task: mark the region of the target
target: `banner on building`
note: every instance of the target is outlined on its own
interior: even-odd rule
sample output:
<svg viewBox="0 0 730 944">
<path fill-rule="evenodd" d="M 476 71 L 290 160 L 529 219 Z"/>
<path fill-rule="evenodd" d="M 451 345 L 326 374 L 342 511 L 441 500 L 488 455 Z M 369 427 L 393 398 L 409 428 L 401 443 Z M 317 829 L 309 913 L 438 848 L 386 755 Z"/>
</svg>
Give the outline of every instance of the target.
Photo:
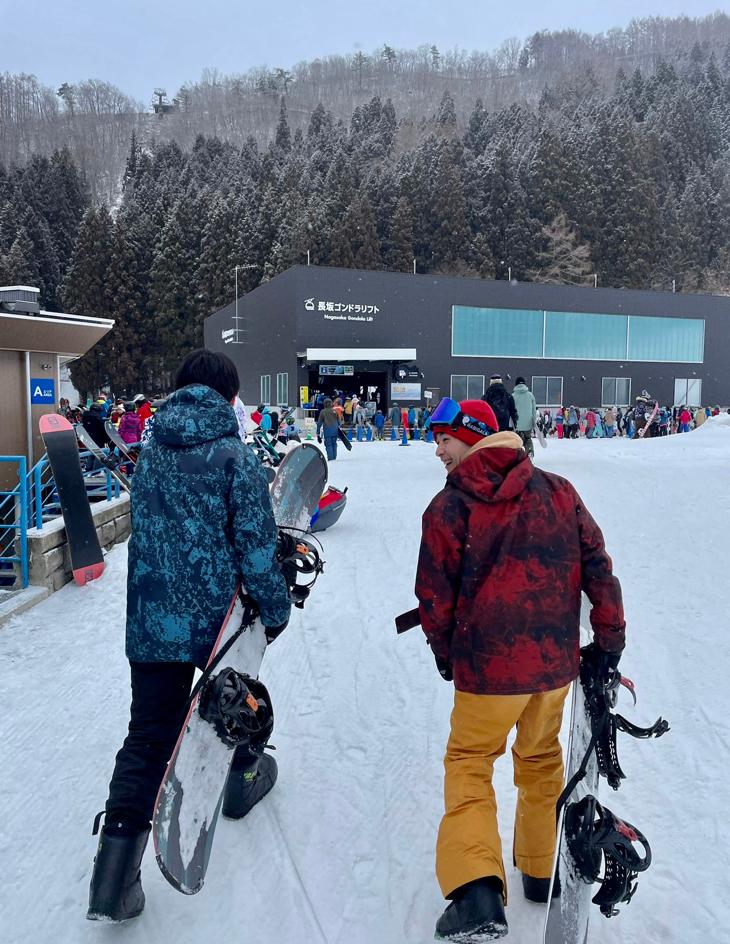
<svg viewBox="0 0 730 944">
<path fill-rule="evenodd" d="M 421 401 L 421 383 L 391 383 L 391 389 L 390 398 L 397 401 L 406 400 Z"/>
</svg>

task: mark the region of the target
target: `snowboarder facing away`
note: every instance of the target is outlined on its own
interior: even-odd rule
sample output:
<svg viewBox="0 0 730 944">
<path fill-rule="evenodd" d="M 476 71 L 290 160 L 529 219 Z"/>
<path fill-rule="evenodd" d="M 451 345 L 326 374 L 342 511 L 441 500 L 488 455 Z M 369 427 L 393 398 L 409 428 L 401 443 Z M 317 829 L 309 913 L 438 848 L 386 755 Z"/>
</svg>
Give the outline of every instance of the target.
<svg viewBox="0 0 730 944">
<path fill-rule="evenodd" d="M 500 431 L 508 431 L 512 427 L 517 429 L 518 416 L 514 398 L 506 389 L 503 383 L 501 375 L 493 374 L 490 378 L 490 384 L 482 398 L 491 408 L 495 415 Z"/>
<path fill-rule="evenodd" d="M 625 631 L 620 587 L 600 531 L 572 485 L 561 477 L 533 467 L 514 432 L 500 432 L 493 410 L 481 400 L 457 402 L 445 397 L 431 416 L 431 425 L 448 478 L 425 512 L 416 581 L 420 620 L 442 678 L 455 684 L 454 706 L 445 760 L 445 811 L 437 841 L 436 872 L 444 897 L 451 901 L 436 925 L 437 939 L 463 942 L 501 937 L 508 933 L 505 913 L 507 885 L 498 828 L 492 773 L 495 760 L 504 753 L 509 732 L 518 725 L 513 757 L 518 796 L 513 849 L 527 899 L 546 903 L 556 843 L 556 802 L 561 790 L 564 771 L 559 736 L 565 698 L 571 681 L 578 676 L 581 591 L 589 596 L 595 648 L 603 671 L 618 664 Z"/>
<path fill-rule="evenodd" d="M 122 921 L 141 913 L 145 901 L 140 879 L 140 865 L 147 841 L 157 791 L 186 714 L 195 667 L 204 668 L 239 580 L 256 601 L 270 642 L 278 636 L 288 621 L 290 606 L 288 588 L 275 559 L 277 531 L 265 476 L 252 451 L 241 442 L 233 405 L 240 384 L 235 366 L 226 356 L 203 349 L 188 354 L 176 375 L 176 392 L 157 410 L 150 440 L 137 462 L 131 493 L 132 532 L 128 550 L 126 653 L 130 663 L 132 696 L 128 734 L 116 758 L 90 888 L 88 919 Z M 276 763 L 261 747 L 256 755 L 237 749 L 223 799 L 232 818 L 242 815 L 272 787 L 276 777 Z"/>
<path fill-rule="evenodd" d="M 534 448 L 532 435 L 535 424 L 536 410 L 536 402 L 534 396 L 527 386 L 525 378 L 517 377 L 513 391 L 513 399 L 517 413 L 517 421 L 515 425 L 515 429 L 520 438 L 527 454 L 534 459 Z"/>
</svg>

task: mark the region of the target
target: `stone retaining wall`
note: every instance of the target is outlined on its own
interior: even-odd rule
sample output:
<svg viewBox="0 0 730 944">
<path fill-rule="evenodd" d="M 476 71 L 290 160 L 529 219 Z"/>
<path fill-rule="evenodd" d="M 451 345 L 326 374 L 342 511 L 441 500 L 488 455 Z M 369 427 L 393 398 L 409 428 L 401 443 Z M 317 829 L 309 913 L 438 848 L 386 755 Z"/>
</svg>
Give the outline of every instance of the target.
<svg viewBox="0 0 730 944">
<path fill-rule="evenodd" d="M 43 586 L 52 591 L 58 590 L 73 578 L 65 528 L 62 517 L 47 524 L 41 529 L 28 529 L 29 581 L 31 585 Z M 125 494 L 109 502 L 104 501 L 92 504 L 92 513 L 100 543 L 104 549 L 108 550 L 116 544 L 125 541 L 129 536 L 131 530 L 129 496 Z"/>
</svg>

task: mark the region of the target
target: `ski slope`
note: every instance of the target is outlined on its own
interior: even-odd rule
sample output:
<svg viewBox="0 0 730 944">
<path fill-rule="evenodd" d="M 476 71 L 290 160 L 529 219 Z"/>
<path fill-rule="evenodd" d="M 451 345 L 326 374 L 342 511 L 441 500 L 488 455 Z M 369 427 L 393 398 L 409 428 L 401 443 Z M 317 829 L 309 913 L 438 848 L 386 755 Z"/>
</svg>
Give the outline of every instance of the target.
<svg viewBox="0 0 730 944">
<path fill-rule="evenodd" d="M 229 942 L 242 944 L 411 944 L 430 940 L 443 905 L 433 872 L 433 849 L 442 806 L 442 762 L 453 690 L 437 674 L 419 629 L 397 638 L 392 617 L 415 604 L 412 590 L 423 509 L 444 480 L 432 444 L 373 443 L 342 450 L 329 472 L 332 484 L 349 487 L 348 507 L 337 525 L 322 535 L 328 567 L 315 592 L 265 658 L 261 675 L 274 697 L 279 781 L 271 795 L 242 822 L 221 821 L 205 886 L 199 895 L 185 898 L 164 882 L 149 847 L 142 867 L 147 906 L 142 916 L 120 928 L 84 921 L 93 854 L 92 819 L 104 802 L 116 751 L 125 736 L 129 696 L 124 644 L 126 547 L 114 548 L 102 579 L 84 588 L 70 585 L 0 630 L 0 859 L 0 941 L 4 944 L 115 944 Z M 594 913 L 590 941 L 628 944 L 730 942 L 730 906 L 726 904 L 729 717 L 728 630 L 730 417 L 722 416 L 692 434 L 642 442 L 616 440 L 552 442 L 535 457 L 540 466 L 571 478 L 602 527 L 624 591 L 628 644 L 621 668 L 638 683 L 639 707 L 622 700 L 623 713 L 643 725 L 664 714 L 673 730 L 660 741 L 642 742 L 620 735 L 620 759 L 629 778 L 617 794 L 602 784 L 601 801 L 644 831 L 652 845 L 655 865 L 640 879 L 636 899 L 611 921 Z M 523 901 L 518 873 L 510 868 L 514 792 L 509 752 L 497 763 L 495 781 L 510 888 L 508 941 L 529 944 L 540 942 L 544 909 Z"/>
</svg>

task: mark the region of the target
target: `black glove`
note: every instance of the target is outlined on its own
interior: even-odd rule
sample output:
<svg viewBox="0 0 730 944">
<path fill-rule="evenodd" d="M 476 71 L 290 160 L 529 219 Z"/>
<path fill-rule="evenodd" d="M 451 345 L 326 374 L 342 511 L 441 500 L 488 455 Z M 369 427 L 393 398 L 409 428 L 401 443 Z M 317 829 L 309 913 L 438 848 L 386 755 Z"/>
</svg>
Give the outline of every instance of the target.
<svg viewBox="0 0 730 944">
<path fill-rule="evenodd" d="M 288 619 L 282 623 L 276 626 L 270 627 L 265 626 L 264 628 L 267 642 L 267 645 L 273 643 L 286 628 L 288 624 Z"/>
<path fill-rule="evenodd" d="M 611 671 L 617 669 L 622 655 L 622 650 L 611 652 L 603 650 L 596 643 L 593 643 L 581 649 L 581 659 L 601 681 L 608 681 Z"/>
<path fill-rule="evenodd" d="M 438 655 L 434 654 L 434 657 L 439 673 L 444 680 L 449 682 L 453 681 L 453 673 L 451 665 L 448 660 L 442 660 Z"/>
</svg>

